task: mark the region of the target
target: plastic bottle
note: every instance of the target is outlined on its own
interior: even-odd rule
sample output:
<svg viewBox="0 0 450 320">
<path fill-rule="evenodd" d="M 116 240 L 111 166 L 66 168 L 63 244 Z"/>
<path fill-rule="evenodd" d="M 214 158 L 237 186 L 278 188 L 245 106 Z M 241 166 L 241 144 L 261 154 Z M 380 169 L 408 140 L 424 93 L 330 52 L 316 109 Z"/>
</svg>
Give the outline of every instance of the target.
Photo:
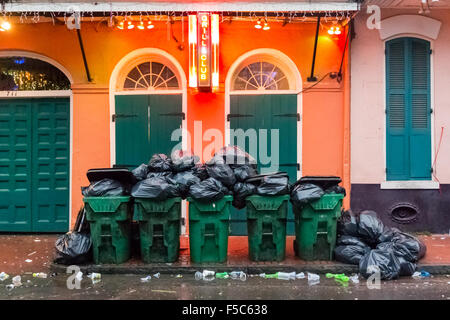
<svg viewBox="0 0 450 320">
<path fill-rule="evenodd" d="M 21 280 L 21 276 L 16 276 L 12 278 L 12 284 L 15 286 L 13 287 L 18 287 L 22 285 Z"/>
<path fill-rule="evenodd" d="M 215 271 L 203 270 L 203 272 L 198 272 L 198 270 L 195 274 L 195 279 L 197 280 L 201 280 L 210 281 L 214 279 L 215 277 Z"/>
<path fill-rule="evenodd" d="M 159 279 L 160 277 L 160 273 L 159 272 L 155 274 L 154 273 L 153 277 Z"/>
<path fill-rule="evenodd" d="M 277 274 L 277 278 L 281 280 L 294 280 L 296 279 L 296 275 L 295 272 L 288 273 L 284 272 L 278 272 Z"/>
<path fill-rule="evenodd" d="M 9 278 L 9 275 L 4 272 L 1 272 L 0 275 L 0 281 L 3 281 Z"/>
<path fill-rule="evenodd" d="M 216 278 L 221 279 L 225 279 L 229 278 L 229 276 L 227 272 L 223 272 L 221 273 L 216 273 L 215 276 Z"/>
<path fill-rule="evenodd" d="M 295 275 L 296 279 L 304 279 L 305 278 L 305 274 L 302 272 Z"/>
<path fill-rule="evenodd" d="M 38 273 L 33 273 L 33 277 L 36 278 L 43 278 L 43 279 L 47 278 L 47 274 L 42 272 Z"/>
<path fill-rule="evenodd" d="M 230 274 L 230 275 L 233 280 L 237 280 L 238 279 L 242 281 L 246 281 L 247 277 L 247 275 L 242 271 L 232 271 Z"/>
</svg>

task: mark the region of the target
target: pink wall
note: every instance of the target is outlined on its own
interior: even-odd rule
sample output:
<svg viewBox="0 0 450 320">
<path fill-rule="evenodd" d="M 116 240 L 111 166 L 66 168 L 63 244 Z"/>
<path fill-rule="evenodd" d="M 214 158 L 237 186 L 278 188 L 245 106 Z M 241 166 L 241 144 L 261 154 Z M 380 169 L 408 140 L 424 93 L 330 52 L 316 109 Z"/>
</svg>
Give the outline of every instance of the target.
<svg viewBox="0 0 450 320">
<path fill-rule="evenodd" d="M 380 38 L 379 30 L 369 30 L 366 26 L 367 15 L 363 12 L 359 12 L 355 22 L 356 38 L 352 41 L 351 62 L 351 183 L 372 183 L 377 184 L 385 181 L 385 75 L 384 42 Z M 448 164 L 450 160 L 450 95 L 449 91 L 450 79 L 450 10 L 440 10 L 432 10 L 429 17 L 441 21 L 442 25 L 437 39 L 430 42 L 433 49 L 431 74 L 433 87 L 432 88 L 432 106 L 433 110 L 432 123 L 434 130 L 432 134 L 433 144 L 433 156 L 438 145 L 441 133 L 441 127 L 444 127 L 444 133 L 436 164 L 435 173 L 441 183 L 450 183 L 450 168 Z M 403 14 L 417 14 L 416 10 L 396 10 L 382 11 L 382 19 L 392 16 Z"/>
</svg>

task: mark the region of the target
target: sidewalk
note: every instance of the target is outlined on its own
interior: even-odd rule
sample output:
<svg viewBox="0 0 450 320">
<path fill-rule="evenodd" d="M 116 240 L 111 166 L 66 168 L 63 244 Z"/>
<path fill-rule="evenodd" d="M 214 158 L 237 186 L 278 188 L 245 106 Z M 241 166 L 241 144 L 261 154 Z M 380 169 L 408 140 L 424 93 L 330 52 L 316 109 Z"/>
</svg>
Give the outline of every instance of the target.
<svg viewBox="0 0 450 320">
<path fill-rule="evenodd" d="M 176 274 L 191 273 L 204 268 L 209 268 L 220 271 L 242 270 L 248 273 L 259 273 L 263 272 L 270 273 L 280 271 L 312 272 L 321 273 L 331 272 L 336 273 L 356 273 L 358 270 L 357 266 L 344 264 L 333 261 L 304 261 L 294 256 L 292 241 L 295 237 L 289 236 L 286 243 L 286 259 L 282 262 L 253 262 L 248 259 L 248 248 L 247 237 L 229 237 L 228 261 L 223 264 L 194 264 L 190 262 L 188 250 L 181 250 L 180 258 L 178 262 L 170 264 L 145 264 L 134 258 L 125 264 L 117 265 L 92 265 L 80 266 L 84 272 L 143 274 L 150 274 L 156 272 Z M 0 235 L 0 270 L 10 274 L 19 274 L 29 272 L 52 272 L 65 273 L 66 267 L 53 264 L 54 245 L 57 235 Z M 450 274 L 450 235 L 432 235 L 430 236 L 420 236 L 427 246 L 427 254 L 419 263 L 418 270 L 426 270 L 433 274 Z M 31 262 L 25 262 L 28 258 Z"/>
</svg>

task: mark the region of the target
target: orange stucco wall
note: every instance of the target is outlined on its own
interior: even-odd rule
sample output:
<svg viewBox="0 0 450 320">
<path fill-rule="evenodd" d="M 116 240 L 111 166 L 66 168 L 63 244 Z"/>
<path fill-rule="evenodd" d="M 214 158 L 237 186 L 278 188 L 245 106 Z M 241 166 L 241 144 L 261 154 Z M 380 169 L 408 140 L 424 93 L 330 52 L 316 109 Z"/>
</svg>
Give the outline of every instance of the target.
<svg viewBox="0 0 450 320">
<path fill-rule="evenodd" d="M 64 66 L 73 77 L 73 137 L 72 200 L 72 215 L 76 214 L 81 205 L 80 187 L 87 184 L 85 174 L 87 169 L 95 167 L 106 167 L 110 165 L 110 134 L 109 85 L 112 71 L 119 61 L 131 51 L 141 48 L 158 48 L 164 50 L 174 57 L 182 66 L 187 78 L 188 72 L 188 26 L 185 18 L 183 51 L 179 50 L 175 41 L 168 38 L 167 26 L 166 22 L 155 22 L 156 27 L 152 30 L 118 30 L 99 23 L 83 23 L 81 31 L 89 67 L 94 83 L 88 83 L 75 30 L 68 30 L 65 25 L 54 25 L 50 23 L 26 24 L 14 24 L 12 30 L 0 34 L 0 50 L 21 50 L 33 52 L 49 57 Z M 314 84 L 305 82 L 310 73 L 314 41 L 315 23 L 292 24 L 272 23 L 269 31 L 256 30 L 251 22 L 226 21 L 220 24 L 220 91 L 213 93 L 198 93 L 191 89 L 188 90 L 187 107 L 188 131 L 193 132 L 194 121 L 202 120 L 202 129 L 215 128 L 223 131 L 225 127 L 225 96 L 224 83 L 229 67 L 243 54 L 256 48 L 274 48 L 286 54 L 296 65 L 303 81 L 303 88 Z M 340 84 L 330 78 L 326 79 L 314 88 L 302 94 L 302 175 L 337 175 L 345 178 L 344 185 L 349 187 L 349 176 L 345 174 L 349 164 L 344 161 L 349 152 L 349 145 L 344 149 L 344 143 L 349 144 L 349 140 L 344 138 L 344 133 L 348 135 L 345 112 L 349 112 L 348 85 L 349 78 L 344 74 L 344 81 Z M 346 35 L 333 39 L 327 35 L 326 24 L 321 28 L 316 61 L 315 75 L 320 79 L 326 73 L 339 70 Z M 173 29 L 175 37 L 182 43 L 181 22 L 175 22 Z"/>
</svg>

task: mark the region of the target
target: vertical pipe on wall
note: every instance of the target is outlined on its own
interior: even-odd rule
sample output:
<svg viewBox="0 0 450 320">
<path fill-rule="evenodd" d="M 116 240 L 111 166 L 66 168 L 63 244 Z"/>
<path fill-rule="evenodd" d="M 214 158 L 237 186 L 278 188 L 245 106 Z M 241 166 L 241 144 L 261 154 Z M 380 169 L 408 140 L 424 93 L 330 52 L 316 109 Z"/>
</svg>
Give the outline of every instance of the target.
<svg viewBox="0 0 450 320">
<path fill-rule="evenodd" d="M 346 41 L 344 49 L 346 53 L 343 61 L 344 63 L 343 67 L 344 69 L 344 83 L 343 112 L 343 158 L 343 187 L 347 190 L 347 195 L 344 199 L 343 205 L 346 210 L 350 208 L 351 182 L 351 166 L 350 162 L 351 158 L 351 149 L 350 126 L 351 99 L 350 84 L 351 79 L 350 72 L 350 67 L 351 61 L 350 56 L 350 52 L 351 41 Z M 351 29 L 351 24 L 348 25 L 349 30 L 348 31 L 350 35 Z"/>
</svg>

